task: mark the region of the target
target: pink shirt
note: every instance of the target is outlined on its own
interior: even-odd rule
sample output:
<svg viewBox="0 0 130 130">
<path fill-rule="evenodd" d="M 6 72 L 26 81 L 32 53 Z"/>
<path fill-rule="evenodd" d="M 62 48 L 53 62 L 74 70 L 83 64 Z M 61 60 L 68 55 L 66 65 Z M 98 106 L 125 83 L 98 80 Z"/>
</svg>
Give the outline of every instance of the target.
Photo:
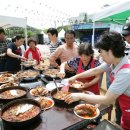
<svg viewBox="0 0 130 130">
<path fill-rule="evenodd" d="M 69 48 L 65 45 L 67 44 L 62 44 L 64 45 L 59 46 L 54 53 L 52 53 L 50 57 L 50 61 L 51 65 L 56 66 L 57 66 L 57 63 L 54 61 L 59 58 L 60 58 L 61 62 L 62 63 L 69 60 L 74 57 L 78 56 L 78 46 L 76 45 L 73 46 L 73 48 Z"/>
</svg>

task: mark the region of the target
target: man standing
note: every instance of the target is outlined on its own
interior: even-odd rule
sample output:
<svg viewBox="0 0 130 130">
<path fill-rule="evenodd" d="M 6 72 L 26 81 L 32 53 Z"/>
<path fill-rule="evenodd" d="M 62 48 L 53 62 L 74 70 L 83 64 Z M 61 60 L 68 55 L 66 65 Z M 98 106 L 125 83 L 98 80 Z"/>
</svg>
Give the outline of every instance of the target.
<svg viewBox="0 0 130 130">
<path fill-rule="evenodd" d="M 48 37 L 50 41 L 50 43 L 48 45 L 50 49 L 51 54 L 52 53 L 61 45 L 62 45 L 62 42 L 58 40 L 58 33 L 57 29 L 53 28 L 49 28 L 47 31 Z"/>
<path fill-rule="evenodd" d="M 6 57 L 7 45 L 5 41 L 5 32 L 3 28 L 0 28 L 0 72 L 1 72 L 5 71 L 4 67 L 5 68 Z"/>
<path fill-rule="evenodd" d="M 128 23 L 127 23 L 123 26 L 122 33 L 123 36 L 126 43 L 126 47 L 125 52 L 126 56 L 130 59 L 130 22 Z"/>
<path fill-rule="evenodd" d="M 51 54 L 50 59 L 50 64 L 55 67 L 59 69 L 60 68 L 59 64 L 57 64 L 56 60 L 59 59 L 61 60 L 61 64 L 62 63 L 66 61 L 70 60 L 70 59 L 78 56 L 78 47 L 79 46 L 75 45 L 74 41 L 75 43 L 75 32 L 72 30 L 68 30 L 65 34 L 65 39 L 66 43 L 58 47 L 55 52 Z M 73 75 L 73 72 L 74 70 L 68 66 L 66 66 L 66 73 L 67 77 L 69 77 Z"/>
<path fill-rule="evenodd" d="M 58 41 L 58 32 L 56 28 L 49 28 L 47 31 L 48 37 L 50 41 L 50 44 L 49 42 L 48 46 L 50 50 L 51 55 L 53 52 L 55 52 L 56 49 L 61 45 L 62 45 L 62 43 L 59 39 Z M 58 58 L 57 60 L 56 58 L 56 62 L 59 66 L 61 64 L 61 60 Z"/>
</svg>

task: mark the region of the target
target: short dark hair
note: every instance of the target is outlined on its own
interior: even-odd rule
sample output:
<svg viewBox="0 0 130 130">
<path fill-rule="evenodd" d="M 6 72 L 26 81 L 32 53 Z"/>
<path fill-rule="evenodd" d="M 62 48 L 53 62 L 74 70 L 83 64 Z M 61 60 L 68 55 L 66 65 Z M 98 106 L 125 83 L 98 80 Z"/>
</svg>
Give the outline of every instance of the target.
<svg viewBox="0 0 130 130">
<path fill-rule="evenodd" d="M 92 48 L 91 44 L 86 42 L 84 42 L 80 44 L 78 50 L 79 55 L 82 56 L 80 55 L 85 54 L 87 56 L 93 55 L 94 54 L 94 50 Z"/>
<path fill-rule="evenodd" d="M 104 32 L 100 37 L 96 45 L 96 48 L 100 49 L 98 50 L 102 49 L 106 51 L 107 51 L 111 50 L 114 56 L 118 58 L 119 58 L 125 55 L 124 50 L 125 52 L 125 43 L 120 33 L 113 31 L 109 31 L 111 32 Z"/>
<path fill-rule="evenodd" d="M 66 34 L 73 34 L 75 38 L 76 33 L 75 35 L 75 32 L 73 30 L 69 30 L 65 32 L 65 36 L 66 38 Z"/>
<path fill-rule="evenodd" d="M 1 33 L 5 34 L 5 32 L 3 28 L 1 26 L 0 29 L 0 35 Z"/>
<path fill-rule="evenodd" d="M 24 37 L 20 35 L 16 35 L 18 36 L 14 36 L 12 39 L 12 42 L 16 42 L 16 40 L 18 40 Z"/>
<path fill-rule="evenodd" d="M 32 38 L 31 37 L 28 41 L 27 45 L 28 43 L 28 45 L 32 42 L 34 42 L 36 46 L 37 44 L 37 43 L 36 39 Z"/>
<path fill-rule="evenodd" d="M 47 31 L 47 33 L 51 33 L 51 35 L 56 35 L 57 38 L 58 36 L 58 32 L 56 28 L 49 28 Z"/>
</svg>

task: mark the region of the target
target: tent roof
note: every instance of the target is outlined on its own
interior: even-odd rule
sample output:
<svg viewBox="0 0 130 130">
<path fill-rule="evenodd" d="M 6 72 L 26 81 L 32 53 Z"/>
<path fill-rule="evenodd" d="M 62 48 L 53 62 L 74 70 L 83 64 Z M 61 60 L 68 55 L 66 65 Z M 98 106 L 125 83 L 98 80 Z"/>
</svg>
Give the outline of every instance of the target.
<svg viewBox="0 0 130 130">
<path fill-rule="evenodd" d="M 0 15 L 0 27 L 3 27 L 4 29 L 9 27 L 13 27 L 13 26 L 26 28 L 27 23 L 25 18 L 18 18 L 14 17 L 4 16 Z"/>
<path fill-rule="evenodd" d="M 58 34 L 59 39 L 60 38 L 64 38 L 65 32 L 63 28 Z"/>
<path fill-rule="evenodd" d="M 124 24 L 128 19 L 130 16 L 130 1 L 124 1 L 126 2 L 121 2 L 117 4 L 111 6 L 104 9 L 99 12 L 98 11 L 95 15 L 94 13 L 93 20 L 93 21 L 102 22 L 116 23 L 120 24 Z"/>
<path fill-rule="evenodd" d="M 48 38 L 48 35 L 43 32 L 45 31 L 41 31 L 41 34 L 43 34 L 44 38 Z"/>
</svg>

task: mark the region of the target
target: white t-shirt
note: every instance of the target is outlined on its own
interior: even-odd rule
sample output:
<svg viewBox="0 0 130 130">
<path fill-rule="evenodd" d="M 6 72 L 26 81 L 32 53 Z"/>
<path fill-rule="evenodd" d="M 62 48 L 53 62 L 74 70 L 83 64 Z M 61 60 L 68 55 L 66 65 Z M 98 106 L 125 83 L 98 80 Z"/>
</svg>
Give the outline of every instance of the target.
<svg viewBox="0 0 130 130">
<path fill-rule="evenodd" d="M 49 57 L 50 55 L 50 50 L 48 46 L 46 45 L 37 45 L 37 47 L 39 50 L 42 56 L 42 57 L 46 58 L 44 57 Z"/>
<path fill-rule="evenodd" d="M 25 49 L 24 45 L 21 45 L 20 48 L 21 48 L 22 56 L 24 56 Z"/>
</svg>

